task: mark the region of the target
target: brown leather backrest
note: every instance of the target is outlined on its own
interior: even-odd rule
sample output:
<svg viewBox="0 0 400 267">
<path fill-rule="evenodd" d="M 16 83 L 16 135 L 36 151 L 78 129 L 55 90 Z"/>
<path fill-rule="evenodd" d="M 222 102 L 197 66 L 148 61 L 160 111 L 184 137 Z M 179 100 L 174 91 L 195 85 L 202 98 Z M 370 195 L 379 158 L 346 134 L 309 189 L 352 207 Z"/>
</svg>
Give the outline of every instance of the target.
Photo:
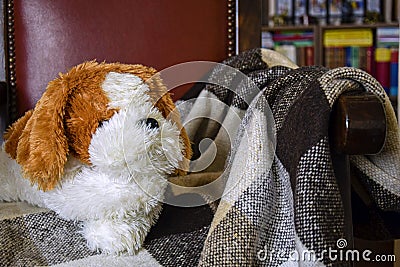
<svg viewBox="0 0 400 267">
<path fill-rule="evenodd" d="M 86 0 L 82 1 L 72 0 L 40 0 L 28 1 L 16 0 L 14 4 L 15 28 L 15 42 L 17 93 L 17 107 L 19 115 L 33 107 L 45 89 L 48 82 L 56 77 L 59 72 L 64 72 L 69 68 L 84 61 L 95 59 L 99 61 L 130 63 L 139 63 L 155 67 L 160 70 L 178 63 L 196 60 L 220 61 L 228 57 L 228 1 L 212 0 L 190 1 L 185 0 L 161 1 L 121 0 L 116 1 L 104 0 Z M 184 92 L 175 91 L 175 98 L 179 98 Z"/>
</svg>

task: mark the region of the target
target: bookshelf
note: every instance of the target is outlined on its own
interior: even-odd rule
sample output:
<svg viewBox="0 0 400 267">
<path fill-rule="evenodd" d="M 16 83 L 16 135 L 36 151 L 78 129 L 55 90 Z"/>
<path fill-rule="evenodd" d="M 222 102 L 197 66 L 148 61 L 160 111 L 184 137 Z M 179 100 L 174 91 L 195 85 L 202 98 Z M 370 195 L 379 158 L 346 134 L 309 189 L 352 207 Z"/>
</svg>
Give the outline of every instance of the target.
<svg viewBox="0 0 400 267">
<path fill-rule="evenodd" d="M 297 57 L 292 55 L 288 56 L 290 49 L 284 51 L 277 45 L 272 45 L 266 46 L 265 36 L 265 32 L 271 33 L 272 42 L 275 44 L 273 35 L 294 32 L 312 32 L 313 36 L 312 40 L 313 50 L 314 64 L 307 64 L 294 60 L 299 66 L 312 65 L 320 65 L 332 68 L 344 66 L 356 67 L 365 70 L 377 79 L 385 89 L 397 113 L 400 112 L 398 106 L 399 100 L 398 85 L 399 81 L 398 62 L 399 40 L 396 45 L 392 43 L 390 45 L 380 44 L 377 32 L 386 30 L 397 29 L 397 37 L 399 29 L 399 23 L 395 22 L 389 23 L 359 24 L 323 25 L 303 25 L 281 26 L 273 27 L 265 25 L 261 26 L 262 37 L 261 38 L 261 46 L 274 49 L 292 59 Z M 292 45 L 288 40 L 286 47 Z"/>
<path fill-rule="evenodd" d="M 293 18 L 293 14 L 297 13 L 292 11 L 292 19 L 279 19 L 273 18 L 276 13 L 276 8 L 281 5 L 278 0 L 257 0 L 255 1 L 239 1 L 237 16 L 238 16 L 238 31 L 236 36 L 237 40 L 236 52 L 258 47 L 275 48 L 273 43 L 271 46 L 271 40 L 267 41 L 264 33 L 268 32 L 270 35 L 279 34 L 283 32 L 311 32 L 313 35 L 311 41 L 313 48 L 313 55 L 314 65 L 327 66 L 326 53 L 327 49 L 324 45 L 324 37 L 327 32 L 334 30 L 341 31 L 347 31 L 351 30 L 358 31 L 370 31 L 372 37 L 368 46 L 373 48 L 373 53 L 375 53 L 375 48 L 379 47 L 377 40 L 377 31 L 384 29 L 395 28 L 399 30 L 400 13 L 400 0 L 368 0 L 364 1 L 360 0 L 346 0 L 358 4 L 361 8 L 364 4 L 364 9 L 359 8 L 354 15 L 354 21 L 350 23 L 343 21 L 343 17 L 338 16 L 329 11 L 329 7 L 325 5 L 327 9 L 326 13 L 326 17 L 314 18 L 310 16 L 307 20 L 303 19 Z M 398 90 L 398 85 L 400 73 L 398 70 L 398 64 L 399 56 L 397 56 L 397 72 L 390 69 L 385 73 L 392 72 L 390 80 L 396 80 L 397 84 L 396 94 L 390 92 L 391 89 L 386 88 L 394 107 L 398 112 L 400 119 L 400 109 L 397 108 L 400 97 Z M 370 10 L 372 3 L 376 4 L 376 8 L 381 13 L 371 18 Z M 306 4 L 306 15 L 311 14 L 307 11 L 312 0 L 295 0 L 295 3 L 301 2 Z M 388 54 L 379 52 L 379 57 L 388 58 Z M 316 3 L 326 3 L 329 1 L 313 1 Z M 300 24 L 308 20 L 308 25 Z M 344 3 L 344 1 L 334 1 L 337 3 Z M 392 47 L 393 48 L 399 49 L 399 45 Z M 296 62 L 300 67 L 303 64 Z M 375 73 L 370 73 L 376 78 Z M 286 1 L 290 7 L 290 1 Z M 298 5 L 292 3 L 292 7 Z M 269 46 L 264 45 L 269 42 Z M 275 7 L 269 8 L 275 4 Z M 341 64 L 344 66 L 348 64 Z"/>
<path fill-rule="evenodd" d="M 377 28 L 388 28 L 399 27 L 399 23 L 377 23 L 375 24 L 353 24 L 331 25 L 312 25 L 304 26 L 306 25 L 284 26 L 275 26 L 261 25 L 261 32 L 269 32 L 276 33 L 274 32 L 307 31 L 313 31 L 314 35 L 313 40 L 314 45 L 314 49 L 315 65 L 324 65 L 323 56 L 324 51 L 323 40 L 323 36 L 325 31 L 334 29 L 338 30 L 345 29 L 371 29 L 373 33 L 373 40 L 375 46 L 376 39 L 375 41 L 376 31 Z M 261 42 L 261 46 L 264 47 L 263 45 Z M 261 41 L 262 43 L 262 36 Z"/>
<path fill-rule="evenodd" d="M 280 42 L 281 44 L 286 42 L 288 45 L 292 45 L 298 48 L 304 47 L 308 47 L 313 46 L 313 64 L 306 64 L 309 65 L 315 65 L 321 63 L 321 56 L 319 52 L 314 49 L 319 42 L 318 27 L 313 25 L 307 26 L 303 25 L 295 26 L 281 26 L 271 27 L 263 25 L 261 28 L 262 34 L 267 32 L 272 34 L 271 38 L 279 34 L 283 35 L 285 34 L 293 34 L 285 41 L 283 37 L 282 37 Z M 275 49 L 274 45 L 262 45 L 265 40 L 265 36 L 261 35 L 261 46 L 266 48 Z M 311 43 L 307 44 L 298 46 L 292 42 L 297 41 L 303 41 L 305 40 Z M 302 37 L 300 33 L 309 33 L 313 36 Z M 275 44 L 278 42 L 275 40 L 270 40 Z M 298 60 L 292 60 L 298 63 Z M 293 35 L 297 35 L 298 39 Z M 306 65 L 304 64 L 298 64 L 301 65 Z M 291 57 L 286 54 L 286 56 Z"/>
<path fill-rule="evenodd" d="M 380 28 L 398 28 L 400 24 L 396 23 L 377 23 L 373 24 L 350 24 L 334 25 L 330 25 L 318 26 L 317 29 L 317 35 L 320 37 L 315 40 L 317 40 L 315 44 L 318 49 L 316 49 L 316 50 L 318 54 L 318 58 L 322 60 L 318 62 L 323 65 L 326 63 L 323 60 L 324 56 L 324 54 L 323 56 L 324 50 L 323 37 L 325 32 L 329 30 L 357 30 L 359 29 L 364 30 L 366 29 L 371 30 L 372 34 L 372 42 L 373 42 L 372 46 L 376 48 L 376 30 Z"/>
</svg>

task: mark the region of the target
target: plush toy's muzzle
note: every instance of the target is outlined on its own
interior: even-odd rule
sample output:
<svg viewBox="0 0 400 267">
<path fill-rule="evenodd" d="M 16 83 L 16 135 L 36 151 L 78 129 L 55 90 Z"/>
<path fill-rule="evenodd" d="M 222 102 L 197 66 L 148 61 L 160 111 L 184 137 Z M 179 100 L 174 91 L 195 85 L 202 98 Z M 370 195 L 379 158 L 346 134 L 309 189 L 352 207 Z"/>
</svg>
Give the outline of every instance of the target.
<svg viewBox="0 0 400 267">
<path fill-rule="evenodd" d="M 141 97 L 137 95 L 128 106 L 115 113 L 108 121 L 103 122 L 102 126 L 98 128 L 92 137 L 89 149 L 90 161 L 94 167 L 98 168 L 104 173 L 108 173 L 115 178 L 120 177 L 124 174 L 134 178 L 146 175 L 163 174 L 170 174 L 178 167 L 183 158 L 182 151 L 184 146 L 177 125 L 163 117 L 160 111 L 152 106 L 149 100 L 142 101 L 147 95 L 143 94 Z M 121 179 L 128 179 L 127 176 Z"/>
</svg>

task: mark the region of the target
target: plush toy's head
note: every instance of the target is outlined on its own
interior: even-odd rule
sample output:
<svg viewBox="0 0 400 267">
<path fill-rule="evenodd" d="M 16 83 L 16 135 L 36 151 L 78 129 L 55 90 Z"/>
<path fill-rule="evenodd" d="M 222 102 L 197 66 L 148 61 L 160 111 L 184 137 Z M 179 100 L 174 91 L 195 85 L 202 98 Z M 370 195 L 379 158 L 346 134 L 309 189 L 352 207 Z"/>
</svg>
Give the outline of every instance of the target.
<svg viewBox="0 0 400 267">
<path fill-rule="evenodd" d="M 60 74 L 58 78 L 50 82 L 46 90 L 36 105 L 34 109 L 29 111 L 9 128 L 5 135 L 5 149 L 22 167 L 25 176 L 44 190 L 49 190 L 54 188 L 60 180 L 63 174 L 68 155 L 72 155 L 84 163 L 95 165 L 100 161 L 105 169 L 117 169 L 132 157 L 144 157 L 146 152 L 146 146 L 158 146 L 150 156 L 156 158 L 155 167 L 158 161 L 170 161 L 170 165 L 160 165 L 160 171 L 169 172 L 176 168 L 176 173 L 183 174 L 187 160 L 191 157 L 190 141 L 181 125 L 180 119 L 173 102 L 155 69 L 140 65 L 108 64 L 91 61 L 78 65 L 65 74 Z M 166 137 L 164 144 L 153 142 L 149 138 L 155 139 L 161 136 Z M 179 143 L 168 141 L 176 131 Z M 164 124 L 169 130 L 163 132 Z M 174 154 L 173 150 L 178 151 L 180 156 Z M 148 137 L 143 137 L 145 130 Z M 128 140 L 141 141 L 136 143 Z M 168 155 L 170 150 L 173 155 Z M 165 156 L 160 156 L 165 151 Z M 143 154 L 138 155 L 141 150 Z M 134 153 L 129 152 L 134 149 Z M 172 145 L 176 147 L 167 147 Z"/>
</svg>

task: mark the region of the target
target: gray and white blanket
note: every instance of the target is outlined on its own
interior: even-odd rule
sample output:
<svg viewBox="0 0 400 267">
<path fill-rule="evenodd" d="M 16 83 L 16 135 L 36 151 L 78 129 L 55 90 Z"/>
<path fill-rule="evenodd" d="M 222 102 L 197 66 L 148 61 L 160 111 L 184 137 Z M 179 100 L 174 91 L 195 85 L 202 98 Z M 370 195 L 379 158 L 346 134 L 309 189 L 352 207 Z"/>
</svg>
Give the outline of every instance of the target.
<svg viewBox="0 0 400 267">
<path fill-rule="evenodd" d="M 192 173 L 187 176 L 171 179 L 175 184 L 197 186 L 197 189 L 180 191 L 172 186 L 166 193 L 167 202 L 157 222 L 147 237 L 143 249 L 135 256 L 109 256 L 90 251 L 79 233 L 79 222 L 64 221 L 52 211 L 32 207 L 24 203 L 0 203 L 0 266 L 233 266 L 332 266 L 349 264 L 333 258 L 325 252 L 329 249 L 346 249 L 344 209 L 337 181 L 333 169 L 328 137 L 329 119 L 333 104 L 340 94 L 346 90 L 362 89 L 377 95 L 384 103 L 388 126 L 386 143 L 382 151 L 375 156 L 351 156 L 351 163 L 358 173 L 377 209 L 398 212 L 400 208 L 400 149 L 399 131 L 393 108 L 379 83 L 365 72 L 351 68 L 339 68 L 330 70 L 322 67 L 297 67 L 273 51 L 254 49 L 228 59 L 224 62 L 229 68 L 219 65 L 206 77 L 211 82 L 206 85 L 196 85 L 193 90 L 198 92 L 195 97 L 180 104 L 188 133 L 194 143 L 195 157 L 191 163 Z M 210 187 L 203 186 L 212 180 Z"/>
</svg>

